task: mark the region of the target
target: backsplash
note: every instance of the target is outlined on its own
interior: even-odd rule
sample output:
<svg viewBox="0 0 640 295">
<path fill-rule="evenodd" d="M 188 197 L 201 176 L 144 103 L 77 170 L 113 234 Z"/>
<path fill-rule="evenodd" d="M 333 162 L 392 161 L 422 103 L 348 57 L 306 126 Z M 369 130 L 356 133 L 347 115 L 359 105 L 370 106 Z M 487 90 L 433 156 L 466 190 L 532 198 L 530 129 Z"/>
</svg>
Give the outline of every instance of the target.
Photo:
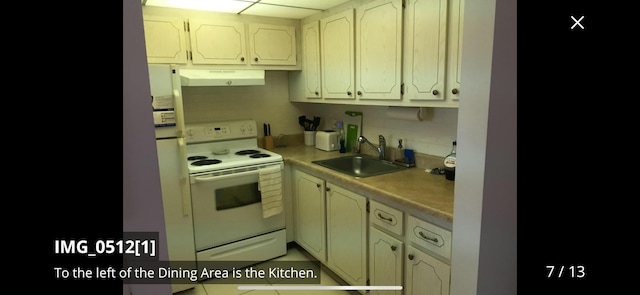
<svg viewBox="0 0 640 295">
<path fill-rule="evenodd" d="M 298 117 L 304 115 L 310 118 L 317 115 L 323 119 L 318 130 L 332 129 L 335 120 L 340 120 L 348 124 L 360 124 L 360 117 L 352 117 L 345 115 L 345 111 L 363 111 L 363 135 L 376 144 L 379 133 L 385 136 L 388 148 L 397 148 L 399 139 L 403 139 L 403 149 L 413 149 L 417 153 L 443 157 L 451 151 L 452 141 L 456 140 L 457 129 L 458 109 L 452 108 L 425 108 L 426 113 L 424 121 L 409 121 L 386 118 L 386 106 L 367 106 L 306 103 L 293 103 L 289 102 L 288 71 L 265 71 L 265 86 L 202 87 L 182 87 L 186 124 L 241 119 L 254 119 L 260 127 L 264 123 L 271 124 L 272 135 L 277 136 L 281 134 L 292 135 L 303 134 L 303 127 L 298 124 Z"/>
</svg>

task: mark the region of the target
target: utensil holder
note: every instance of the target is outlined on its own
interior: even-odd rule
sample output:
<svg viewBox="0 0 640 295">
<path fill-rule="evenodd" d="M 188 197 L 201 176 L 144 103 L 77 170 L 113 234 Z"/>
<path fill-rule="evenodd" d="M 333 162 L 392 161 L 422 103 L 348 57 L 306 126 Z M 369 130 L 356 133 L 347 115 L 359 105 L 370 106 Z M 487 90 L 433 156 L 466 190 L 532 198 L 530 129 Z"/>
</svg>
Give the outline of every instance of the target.
<svg viewBox="0 0 640 295">
<path fill-rule="evenodd" d="M 305 145 L 310 146 L 315 146 L 315 137 L 316 131 L 304 131 L 304 141 Z"/>
<path fill-rule="evenodd" d="M 274 146 L 274 140 L 273 136 L 269 135 L 268 136 L 264 136 L 264 148 L 268 150 L 273 150 Z"/>
</svg>

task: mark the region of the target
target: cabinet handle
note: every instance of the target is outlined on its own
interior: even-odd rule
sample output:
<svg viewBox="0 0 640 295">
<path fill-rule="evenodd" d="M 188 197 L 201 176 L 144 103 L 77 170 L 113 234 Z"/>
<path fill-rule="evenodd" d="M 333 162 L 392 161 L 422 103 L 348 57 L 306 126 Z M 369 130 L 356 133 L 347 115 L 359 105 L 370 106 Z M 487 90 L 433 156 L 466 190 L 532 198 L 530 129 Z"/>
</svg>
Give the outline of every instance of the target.
<svg viewBox="0 0 640 295">
<path fill-rule="evenodd" d="M 329 189 L 331 188 L 327 187 L 324 189 L 328 192 L 331 190 Z"/>
<path fill-rule="evenodd" d="M 244 59 L 246 58 L 242 57 L 239 59 L 244 62 L 246 60 Z"/>
<path fill-rule="evenodd" d="M 393 222 L 393 219 L 389 217 L 390 218 L 387 218 L 383 216 L 379 213 L 378 212 L 378 217 L 383 220 L 390 222 Z"/>
<path fill-rule="evenodd" d="M 315 95 L 319 95 L 319 92 L 317 91 L 316 90 Z"/>
<path fill-rule="evenodd" d="M 413 260 L 414 259 L 414 255 L 410 254 L 409 253 L 408 258 L 409 260 Z"/>
<path fill-rule="evenodd" d="M 424 233 L 420 231 L 419 233 L 420 237 L 422 237 L 424 239 L 432 241 L 436 243 L 438 243 L 438 239 L 436 238 L 431 238 L 427 237 Z"/>
<path fill-rule="evenodd" d="M 437 90 L 433 90 L 432 94 L 434 95 L 438 95 L 439 92 Z"/>
<path fill-rule="evenodd" d="M 362 94 L 362 92 L 361 91 L 357 91 L 357 95 L 361 96 Z"/>
<path fill-rule="evenodd" d="M 253 59 L 255 60 L 253 61 L 258 62 L 258 58 L 257 57 Z"/>
<path fill-rule="evenodd" d="M 391 249 L 392 251 L 396 251 L 397 247 L 395 245 L 391 245 Z"/>
<path fill-rule="evenodd" d="M 321 184 L 317 184 L 317 188 L 320 188 L 321 186 Z"/>
<path fill-rule="evenodd" d="M 452 88 L 452 94 L 458 94 L 458 90 L 454 88 L 453 90 Z"/>
<path fill-rule="evenodd" d="M 349 90 L 347 93 L 348 96 L 351 96 L 352 94 L 351 90 L 350 92 Z"/>
</svg>

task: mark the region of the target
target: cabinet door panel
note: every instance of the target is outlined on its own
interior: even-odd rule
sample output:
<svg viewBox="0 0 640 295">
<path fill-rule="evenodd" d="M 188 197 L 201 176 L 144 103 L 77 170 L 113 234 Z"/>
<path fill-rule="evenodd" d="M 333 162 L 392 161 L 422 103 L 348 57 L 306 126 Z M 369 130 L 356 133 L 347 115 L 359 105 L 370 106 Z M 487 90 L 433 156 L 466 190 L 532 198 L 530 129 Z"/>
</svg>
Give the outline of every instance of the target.
<svg viewBox="0 0 640 295">
<path fill-rule="evenodd" d="M 250 63 L 258 65 L 296 65 L 296 48 L 295 27 L 291 26 L 260 24 L 252 24 L 249 24 L 249 35 L 251 54 Z"/>
<path fill-rule="evenodd" d="M 236 22 L 217 21 L 190 19 L 190 32 L 192 51 L 192 62 L 195 64 L 246 64 L 247 60 L 245 34 L 245 24 Z"/>
<path fill-rule="evenodd" d="M 328 263 L 329 267 L 351 285 L 366 285 L 367 275 L 366 270 L 367 254 L 367 223 L 366 198 L 334 185 L 327 184 L 328 191 L 326 195 L 327 201 L 327 241 Z"/>
<path fill-rule="evenodd" d="M 450 286 L 450 266 L 411 246 L 407 247 L 406 274 L 406 295 L 448 295 Z"/>
<path fill-rule="evenodd" d="M 144 16 L 144 25 L 145 41 L 148 63 L 165 63 L 186 64 L 188 60 L 188 53 L 185 29 L 185 24 L 183 20 L 178 18 L 159 16 Z"/>
<path fill-rule="evenodd" d="M 401 0 L 379 0 L 357 8 L 356 16 L 356 75 L 357 95 L 358 99 L 388 99 L 401 100 L 401 85 L 402 57 L 401 53 L 402 47 L 402 23 L 403 9 Z"/>
<path fill-rule="evenodd" d="M 325 243 L 326 239 L 325 196 L 325 185 L 323 180 L 302 172 L 295 170 L 293 174 L 294 180 L 294 193 L 296 213 L 296 242 L 317 258 L 320 262 L 326 262 L 326 248 Z"/>
<path fill-rule="evenodd" d="M 369 250 L 369 267 L 371 286 L 402 286 L 403 247 L 403 243 L 375 228 L 370 227 Z M 403 293 L 399 290 L 371 290 L 371 294 L 376 295 L 399 295 Z"/>
<path fill-rule="evenodd" d="M 445 96 L 445 71 L 447 20 L 447 0 L 415 0 L 409 1 L 406 13 L 404 58 L 405 58 L 404 82 L 406 86 L 404 96 L 413 100 L 443 100 Z"/>
<path fill-rule="evenodd" d="M 320 24 L 321 38 L 322 94 L 324 98 L 351 99 L 355 99 L 354 88 L 355 79 L 354 40 L 354 12 L 352 8 L 341 13 L 322 19 Z"/>
<path fill-rule="evenodd" d="M 304 55 L 303 54 L 304 61 L 303 65 L 305 90 L 306 97 L 311 98 L 321 98 L 321 80 L 320 57 L 320 39 L 319 22 L 315 21 L 304 26 L 302 30 Z"/>
</svg>

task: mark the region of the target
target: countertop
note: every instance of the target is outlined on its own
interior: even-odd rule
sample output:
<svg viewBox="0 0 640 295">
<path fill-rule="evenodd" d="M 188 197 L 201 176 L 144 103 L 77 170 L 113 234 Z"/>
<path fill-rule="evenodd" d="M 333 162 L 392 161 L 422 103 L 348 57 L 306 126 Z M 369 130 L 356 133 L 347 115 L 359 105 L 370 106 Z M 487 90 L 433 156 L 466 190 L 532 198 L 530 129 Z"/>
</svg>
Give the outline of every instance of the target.
<svg viewBox="0 0 640 295">
<path fill-rule="evenodd" d="M 283 156 L 285 162 L 302 168 L 313 173 L 317 176 L 358 193 L 364 194 L 371 199 L 377 200 L 383 203 L 394 203 L 403 207 L 397 209 L 407 209 L 411 213 L 431 216 L 451 224 L 453 219 L 454 181 L 449 181 L 442 175 L 436 175 L 428 173 L 422 168 L 409 168 L 403 171 L 362 178 L 358 178 L 334 171 L 328 168 L 312 163 L 312 161 L 351 155 L 351 153 L 340 153 L 336 151 L 329 152 L 320 150 L 312 146 L 296 145 L 295 146 L 281 147 L 274 148 L 273 151 Z"/>
</svg>

